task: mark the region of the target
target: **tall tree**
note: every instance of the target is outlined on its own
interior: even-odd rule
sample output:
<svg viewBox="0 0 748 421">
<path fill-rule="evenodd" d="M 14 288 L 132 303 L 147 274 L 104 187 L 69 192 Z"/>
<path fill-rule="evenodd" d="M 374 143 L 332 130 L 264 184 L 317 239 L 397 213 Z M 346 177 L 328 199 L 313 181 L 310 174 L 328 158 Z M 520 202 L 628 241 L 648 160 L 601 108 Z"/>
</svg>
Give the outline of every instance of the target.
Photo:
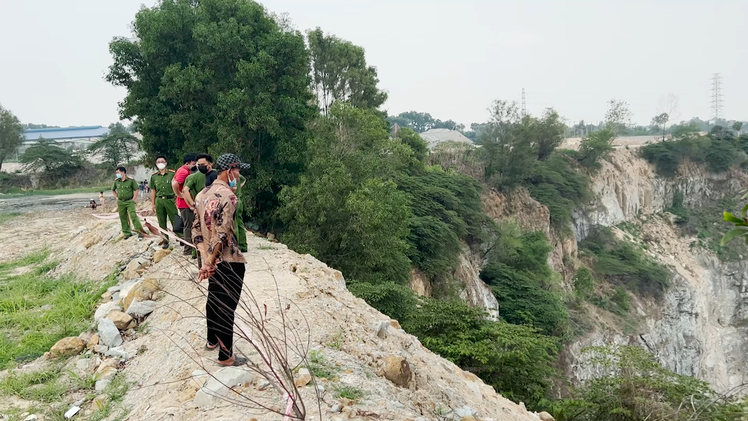
<svg viewBox="0 0 748 421">
<path fill-rule="evenodd" d="M 94 154 L 100 153 L 104 162 L 112 169 L 120 165 L 131 161 L 135 153 L 139 147 L 139 140 L 129 132 L 126 127 L 119 123 L 114 123 L 109 126 L 109 133 L 89 146 L 88 151 Z"/>
<path fill-rule="evenodd" d="M 252 165 L 244 193 L 253 200 L 258 213 L 253 215 L 264 230 L 270 222 L 281 186 L 295 183 L 304 163 L 306 144 L 306 126 L 316 115 L 310 84 L 309 59 L 302 34 L 271 18 L 260 4 L 247 0 L 163 0 L 156 7 L 140 9 L 132 25 L 133 38 L 116 38 L 109 44 L 114 60 L 106 78 L 115 85 L 127 88 L 127 95 L 120 105 L 122 119 L 134 119 L 134 127 L 143 137 L 142 146 L 151 159 L 161 153 L 175 163 L 186 152 L 236 153 Z"/>
<path fill-rule="evenodd" d="M 9 110 L 0 105 L 0 169 L 2 169 L 2 165 L 6 158 L 15 152 L 21 145 L 24 139 L 23 134 L 23 128 L 18 118 Z"/>
<path fill-rule="evenodd" d="M 624 134 L 628 128 L 632 125 L 632 114 L 628 107 L 628 103 L 624 101 L 620 101 L 613 99 L 609 101 L 609 107 L 605 116 L 605 123 L 606 127 L 614 131 L 618 135 Z"/>
<path fill-rule="evenodd" d="M 83 161 L 81 157 L 70 151 L 59 146 L 55 141 L 41 138 L 37 142 L 37 143 L 27 148 L 25 152 L 20 157 L 20 162 L 24 164 L 27 171 L 40 171 L 49 176 L 64 177 L 83 167 Z"/>
<path fill-rule="evenodd" d="M 388 95 L 377 88 L 378 81 L 376 68 L 366 64 L 364 49 L 349 42 L 332 35 L 325 35 L 321 29 L 309 30 L 307 36 L 311 58 L 313 85 L 323 112 L 326 116 L 334 102 L 341 101 L 348 101 L 355 107 L 365 109 L 376 109 L 386 101 Z"/>
<path fill-rule="evenodd" d="M 652 123 L 652 125 L 657 127 L 660 128 L 661 126 L 662 139 L 664 142 L 665 138 L 665 132 L 667 123 L 669 120 L 669 115 L 666 113 L 661 113 L 653 118 Z"/>
</svg>

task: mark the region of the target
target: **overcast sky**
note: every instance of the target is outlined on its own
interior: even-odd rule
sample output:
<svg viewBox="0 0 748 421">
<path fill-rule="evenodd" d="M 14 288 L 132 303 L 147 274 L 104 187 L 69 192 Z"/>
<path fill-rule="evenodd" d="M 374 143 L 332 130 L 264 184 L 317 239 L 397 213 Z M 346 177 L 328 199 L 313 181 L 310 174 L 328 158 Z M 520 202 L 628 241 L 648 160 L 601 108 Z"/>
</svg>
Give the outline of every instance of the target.
<svg viewBox="0 0 748 421">
<path fill-rule="evenodd" d="M 380 87 L 390 94 L 385 107 L 391 115 L 410 110 L 429 112 L 436 118 L 456 120 L 467 125 L 487 120 L 489 106 L 494 99 L 520 100 L 525 87 L 528 112 L 536 114 L 551 106 L 570 122 L 602 120 L 608 99 L 628 100 L 636 122 L 647 124 L 658 111 L 660 100 L 671 93 L 679 98 L 678 120 L 694 117 L 710 118 L 711 73 L 722 73 L 725 118 L 748 120 L 748 0 L 514 0 L 267 0 L 262 3 L 273 13 L 287 12 L 298 30 L 318 27 L 365 48 L 368 63 L 379 68 Z M 126 93 L 102 80 L 111 60 L 107 45 L 114 36 L 130 36 L 129 26 L 141 4 L 152 6 L 155 0 L 0 0 L 0 103 L 26 122 L 60 125 L 105 125 L 118 120 L 117 104 Z"/>
</svg>

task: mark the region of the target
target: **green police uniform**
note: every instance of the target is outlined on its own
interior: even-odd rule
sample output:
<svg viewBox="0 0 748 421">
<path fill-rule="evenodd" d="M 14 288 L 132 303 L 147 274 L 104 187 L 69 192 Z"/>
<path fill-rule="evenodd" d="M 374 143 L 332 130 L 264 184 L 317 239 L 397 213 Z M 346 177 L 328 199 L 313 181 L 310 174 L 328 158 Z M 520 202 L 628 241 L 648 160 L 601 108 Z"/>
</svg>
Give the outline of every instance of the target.
<svg viewBox="0 0 748 421">
<path fill-rule="evenodd" d="M 206 175 L 198 171 L 195 173 L 188 176 L 185 181 L 184 185 L 188 187 L 190 191 L 193 201 L 194 201 L 198 193 L 204 189 L 206 181 Z"/>
<path fill-rule="evenodd" d="M 172 186 L 172 180 L 175 174 L 174 170 L 168 170 L 163 173 L 156 172 L 151 176 L 148 187 L 155 192 L 155 206 L 158 223 L 160 228 L 166 230 L 167 228 L 167 216 L 173 227 L 177 211 L 175 200 L 176 198 Z"/>
<path fill-rule="evenodd" d="M 133 229 L 137 232 L 142 232 L 142 226 L 137 215 L 136 210 L 135 202 L 133 201 L 134 193 L 139 187 L 135 180 L 126 176 L 124 179 L 116 179 L 113 186 L 112 191 L 116 192 L 118 200 L 117 205 L 123 234 L 126 238 L 132 235 L 130 228 L 130 222 L 127 217 L 132 221 Z"/>
<path fill-rule="evenodd" d="M 246 229 L 242 219 L 243 209 L 243 204 L 241 194 L 242 184 L 246 181 L 245 177 L 240 175 L 240 177 L 237 183 L 235 195 L 237 196 L 238 201 L 234 219 L 235 225 L 235 231 L 239 248 L 243 252 L 247 252 L 248 250 Z"/>
</svg>

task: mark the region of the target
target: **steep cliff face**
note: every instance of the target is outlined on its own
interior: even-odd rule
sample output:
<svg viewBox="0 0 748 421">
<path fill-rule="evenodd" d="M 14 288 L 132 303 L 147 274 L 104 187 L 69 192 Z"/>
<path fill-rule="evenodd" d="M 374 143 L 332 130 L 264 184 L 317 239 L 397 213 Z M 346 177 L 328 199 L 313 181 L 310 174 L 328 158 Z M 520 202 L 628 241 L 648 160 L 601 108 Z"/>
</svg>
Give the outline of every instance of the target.
<svg viewBox="0 0 748 421">
<path fill-rule="evenodd" d="M 660 303 L 640 303 L 635 310 L 643 321 L 636 333 L 627 335 L 602 329 L 596 330 L 567 348 L 567 370 L 573 379 L 584 380 L 596 374 L 580 371 L 580 364 L 585 358 L 581 351 L 585 346 L 608 344 L 638 344 L 648 349 L 666 366 L 677 373 L 696 377 L 708 381 L 718 392 L 726 392 L 748 381 L 748 321 L 746 317 L 748 306 L 748 261 L 722 262 L 712 252 L 689 245 L 696 239 L 679 234 L 668 218 L 653 215 L 671 206 L 674 190 L 684 192 L 686 207 L 700 207 L 710 204 L 745 185 L 746 177 L 738 173 L 717 175 L 693 164 L 681 167 L 681 176 L 673 180 L 658 177 L 651 166 L 628 150 L 617 150 L 594 179 L 592 188 L 596 195 L 596 204 L 585 211 L 575 212 L 573 226 L 576 239 L 582 240 L 594 225 L 612 226 L 626 221 L 641 225 L 641 237 L 654 258 L 673 269 L 671 284 Z M 717 212 L 715 222 L 720 219 Z"/>
</svg>

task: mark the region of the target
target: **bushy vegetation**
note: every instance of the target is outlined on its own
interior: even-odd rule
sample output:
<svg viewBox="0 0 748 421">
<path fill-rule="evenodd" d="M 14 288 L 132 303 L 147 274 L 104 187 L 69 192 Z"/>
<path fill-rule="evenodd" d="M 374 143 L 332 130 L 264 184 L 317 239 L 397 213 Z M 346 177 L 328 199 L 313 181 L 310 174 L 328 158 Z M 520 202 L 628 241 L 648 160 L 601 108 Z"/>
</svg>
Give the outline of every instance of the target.
<svg viewBox="0 0 748 421">
<path fill-rule="evenodd" d="M 694 163 L 706 164 L 712 172 L 724 172 L 736 165 L 745 165 L 748 142 L 748 135 L 737 136 L 734 132 L 716 125 L 707 136 L 702 136 L 692 128 L 687 127 L 674 134 L 674 140 L 650 144 L 641 148 L 642 157 L 656 166 L 657 172 L 661 175 L 667 177 L 674 177 L 677 173 L 680 164 L 686 160 Z"/>
<path fill-rule="evenodd" d="M 565 128 L 554 111 L 550 110 L 540 118 L 529 116 L 520 117 L 516 105 L 501 101 L 496 101 L 492 110 L 492 118 L 483 132 L 482 149 L 485 165 L 485 179 L 491 185 L 499 189 L 509 189 L 519 186 L 527 187 L 532 197 L 549 208 L 552 222 L 557 228 L 567 231 L 574 207 L 584 204 L 589 196 L 589 176 L 576 170 L 579 163 L 573 154 L 562 153 L 556 150 L 562 139 Z M 587 150 L 584 161 L 586 165 L 594 166 L 595 161 L 606 154 L 599 152 L 591 153 Z"/>
<path fill-rule="evenodd" d="M 574 391 L 572 399 L 542 402 L 558 421 L 689 421 L 693 420 L 714 421 L 739 420 L 748 415 L 748 401 L 732 396 L 721 396 L 712 390 L 707 383 L 689 376 L 679 375 L 661 366 L 654 357 L 642 348 L 621 346 L 617 347 L 596 347 L 585 350 L 592 356 L 587 364 L 595 366 L 603 375 L 588 382 L 582 387 Z"/>
<path fill-rule="evenodd" d="M 647 295 L 659 298 L 669 284 L 670 275 L 669 270 L 645 255 L 642 251 L 627 241 L 619 240 L 608 227 L 595 227 L 586 239 L 580 243 L 580 251 L 582 256 L 590 259 L 592 271 L 595 276 L 611 284 L 624 287 L 641 295 Z M 622 293 L 617 290 L 613 298 L 618 302 L 623 303 Z"/>
<path fill-rule="evenodd" d="M 569 329 L 567 312 L 562 302 L 560 294 L 554 291 L 553 273 L 546 260 L 552 248 L 542 232 L 522 232 L 515 226 L 504 224 L 498 227 L 496 243 L 492 244 L 489 262 L 480 274 L 481 279 L 490 286 L 499 303 L 501 318 L 512 324 L 533 326 L 546 336 L 566 337 Z"/>
<path fill-rule="evenodd" d="M 746 205 L 740 200 L 739 195 L 728 195 L 713 205 L 697 208 L 683 209 L 684 214 L 678 216 L 678 227 L 684 235 L 696 237 L 690 247 L 699 247 L 714 252 L 721 261 L 735 261 L 739 260 L 748 253 L 748 244 L 742 241 L 732 242 L 729 246 L 722 241 L 725 235 L 733 229 L 740 228 L 730 224 L 722 223 L 716 223 L 715 219 L 727 212 L 732 214 L 737 219 L 742 218 L 742 208 Z M 667 210 L 676 213 L 673 208 Z"/>
</svg>

